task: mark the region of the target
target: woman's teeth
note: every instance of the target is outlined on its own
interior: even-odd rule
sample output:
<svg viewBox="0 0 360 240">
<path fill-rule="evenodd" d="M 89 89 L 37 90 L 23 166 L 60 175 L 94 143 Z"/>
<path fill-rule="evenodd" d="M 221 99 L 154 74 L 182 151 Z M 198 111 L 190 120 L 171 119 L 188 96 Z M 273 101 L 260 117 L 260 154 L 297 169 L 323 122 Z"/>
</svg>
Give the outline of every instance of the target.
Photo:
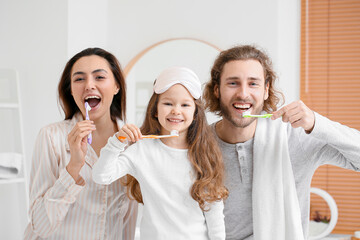
<svg viewBox="0 0 360 240">
<path fill-rule="evenodd" d="M 91 108 L 95 107 L 100 103 L 101 99 L 100 97 L 96 96 L 89 96 L 85 98 L 85 101 L 89 103 L 87 104 L 89 104 Z"/>
<path fill-rule="evenodd" d="M 96 96 L 87 96 L 85 99 L 86 102 L 87 100 L 95 98 L 96 99 L 100 99 L 100 97 Z"/>
</svg>

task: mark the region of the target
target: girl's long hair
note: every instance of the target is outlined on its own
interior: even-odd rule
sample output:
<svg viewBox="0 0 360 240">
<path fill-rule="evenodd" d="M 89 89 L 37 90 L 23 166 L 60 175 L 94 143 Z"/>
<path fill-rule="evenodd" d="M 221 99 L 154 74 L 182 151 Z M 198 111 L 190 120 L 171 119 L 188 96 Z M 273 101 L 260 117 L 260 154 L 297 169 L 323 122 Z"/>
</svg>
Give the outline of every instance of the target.
<svg viewBox="0 0 360 240">
<path fill-rule="evenodd" d="M 194 100 L 196 108 L 193 121 L 189 127 L 187 133 L 188 153 L 188 157 L 194 169 L 196 179 L 190 190 L 191 197 L 198 202 L 200 207 L 203 211 L 207 211 L 206 203 L 211 203 L 218 200 L 224 199 L 228 196 L 228 192 L 224 185 L 224 168 L 221 151 L 218 145 L 213 131 L 207 123 L 203 105 L 201 100 L 200 99 Z M 156 116 L 157 112 L 157 107 L 159 98 L 158 94 L 154 93 L 151 98 L 148 105 L 144 122 L 141 128 L 142 134 L 160 134 L 161 126 Z M 127 178 L 122 181 L 127 187 L 127 192 L 129 197 L 134 199 L 140 203 L 144 203 L 143 202 L 140 186 L 138 182 L 134 177 L 127 175 Z"/>
</svg>

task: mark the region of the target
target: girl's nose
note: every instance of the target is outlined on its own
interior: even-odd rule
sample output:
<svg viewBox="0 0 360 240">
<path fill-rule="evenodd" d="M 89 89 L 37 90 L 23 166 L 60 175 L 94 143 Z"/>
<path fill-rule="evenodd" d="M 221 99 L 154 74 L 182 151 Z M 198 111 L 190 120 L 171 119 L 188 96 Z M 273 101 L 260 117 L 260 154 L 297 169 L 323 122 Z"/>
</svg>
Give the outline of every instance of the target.
<svg viewBox="0 0 360 240">
<path fill-rule="evenodd" d="M 177 115 L 181 113 L 179 112 L 181 112 L 179 107 L 178 106 L 174 106 L 172 109 L 172 114 Z"/>
</svg>

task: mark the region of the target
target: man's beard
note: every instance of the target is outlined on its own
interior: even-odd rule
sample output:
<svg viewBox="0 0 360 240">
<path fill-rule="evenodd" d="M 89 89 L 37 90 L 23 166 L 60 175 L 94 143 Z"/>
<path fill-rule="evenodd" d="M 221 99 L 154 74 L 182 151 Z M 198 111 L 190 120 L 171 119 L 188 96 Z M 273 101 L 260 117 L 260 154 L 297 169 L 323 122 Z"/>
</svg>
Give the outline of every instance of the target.
<svg viewBox="0 0 360 240">
<path fill-rule="evenodd" d="M 241 128 L 245 128 L 252 124 L 255 120 L 256 122 L 256 118 L 243 118 L 241 114 L 239 112 L 238 114 L 234 113 L 231 112 L 228 106 L 227 106 L 222 102 L 221 97 L 219 97 L 220 101 L 220 108 L 223 119 L 225 119 L 230 122 L 233 126 Z M 264 104 L 262 104 L 262 105 L 255 109 L 252 109 L 252 114 L 256 115 L 261 113 Z"/>
</svg>

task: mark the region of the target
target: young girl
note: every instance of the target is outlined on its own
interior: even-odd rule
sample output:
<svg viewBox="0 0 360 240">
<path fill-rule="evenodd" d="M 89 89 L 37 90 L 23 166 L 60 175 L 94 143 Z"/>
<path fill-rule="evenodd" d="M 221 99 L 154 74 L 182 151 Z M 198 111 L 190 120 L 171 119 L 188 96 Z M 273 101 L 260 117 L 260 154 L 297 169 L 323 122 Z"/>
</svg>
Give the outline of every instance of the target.
<svg viewBox="0 0 360 240">
<path fill-rule="evenodd" d="M 207 124 L 203 107 L 200 99 L 201 93 L 201 84 L 196 74 L 187 68 L 174 67 L 164 70 L 156 80 L 154 84 L 154 92 L 148 105 L 146 117 L 141 130 L 135 126 L 130 124 L 125 125 L 119 132 L 109 139 L 108 143 L 101 151 L 99 161 L 93 166 L 93 180 L 100 184 L 109 184 L 129 173 L 127 184 L 128 191 L 137 201 L 144 204 L 140 233 L 141 239 L 225 239 L 225 232 L 222 200 L 229 194 L 223 184 L 223 165 L 220 151 L 213 134 Z M 168 135 L 173 130 L 178 130 L 179 137 L 156 139 L 142 139 L 143 134 L 155 134 Z M 128 142 L 138 142 L 126 148 Z M 127 141 L 119 140 L 118 137 L 126 137 Z"/>
</svg>

